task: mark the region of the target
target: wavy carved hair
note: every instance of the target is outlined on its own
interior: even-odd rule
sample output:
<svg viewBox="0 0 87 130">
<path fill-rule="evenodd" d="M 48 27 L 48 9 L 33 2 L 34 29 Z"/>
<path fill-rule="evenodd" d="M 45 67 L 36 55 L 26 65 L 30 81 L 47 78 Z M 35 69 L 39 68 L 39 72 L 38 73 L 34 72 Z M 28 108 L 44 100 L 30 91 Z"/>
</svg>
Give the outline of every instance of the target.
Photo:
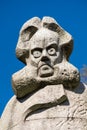
<svg viewBox="0 0 87 130">
<path fill-rule="evenodd" d="M 36 17 L 35 17 L 31 19 L 26 22 L 22 27 L 20 31 L 19 37 L 16 49 L 16 55 L 19 60 L 26 64 L 25 58 L 26 59 L 28 57 L 29 51 L 29 41 L 38 30 L 42 27 L 46 28 L 50 30 L 58 33 L 59 37 L 59 45 L 61 49 L 63 52 L 63 56 L 68 62 L 68 60 L 73 48 L 73 41 L 72 36 L 61 27 L 53 18 L 49 17 L 43 17 L 42 21 L 40 18 Z"/>
</svg>

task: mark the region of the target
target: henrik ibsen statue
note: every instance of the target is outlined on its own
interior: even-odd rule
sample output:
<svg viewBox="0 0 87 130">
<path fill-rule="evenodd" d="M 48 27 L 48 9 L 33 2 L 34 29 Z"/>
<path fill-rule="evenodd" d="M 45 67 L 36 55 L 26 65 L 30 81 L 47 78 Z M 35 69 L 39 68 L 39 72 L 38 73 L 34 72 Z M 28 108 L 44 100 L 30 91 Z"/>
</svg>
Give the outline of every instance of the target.
<svg viewBox="0 0 87 130">
<path fill-rule="evenodd" d="M 71 35 L 62 28 L 60 26 L 53 18 L 49 17 L 44 17 L 42 20 L 37 17 L 34 17 L 25 23 L 21 28 L 19 37 L 16 49 L 16 54 L 17 58 L 25 64 L 25 67 L 20 70 L 12 75 L 12 86 L 15 94 L 12 98 L 8 103 L 3 113 L 1 118 L 2 124 L 2 129 L 5 130 L 69 130 L 67 129 L 74 130 L 87 130 L 87 90 L 86 85 L 80 83 L 80 75 L 78 69 L 74 66 L 67 61 L 69 61 L 69 57 L 72 51 L 73 47 L 73 40 Z"/>
</svg>

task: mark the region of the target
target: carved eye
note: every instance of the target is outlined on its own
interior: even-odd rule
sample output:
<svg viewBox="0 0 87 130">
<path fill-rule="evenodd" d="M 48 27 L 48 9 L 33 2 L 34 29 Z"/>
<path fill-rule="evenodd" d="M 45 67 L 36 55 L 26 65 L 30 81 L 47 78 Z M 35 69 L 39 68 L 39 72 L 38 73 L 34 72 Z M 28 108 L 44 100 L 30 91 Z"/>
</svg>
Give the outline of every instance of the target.
<svg viewBox="0 0 87 130">
<path fill-rule="evenodd" d="M 35 58 L 39 58 L 41 55 L 41 51 L 37 50 L 35 50 L 34 52 L 33 50 L 33 55 Z"/>
<path fill-rule="evenodd" d="M 48 54 L 51 55 L 55 55 L 56 53 L 56 52 L 55 48 L 52 48 L 48 49 Z"/>
</svg>

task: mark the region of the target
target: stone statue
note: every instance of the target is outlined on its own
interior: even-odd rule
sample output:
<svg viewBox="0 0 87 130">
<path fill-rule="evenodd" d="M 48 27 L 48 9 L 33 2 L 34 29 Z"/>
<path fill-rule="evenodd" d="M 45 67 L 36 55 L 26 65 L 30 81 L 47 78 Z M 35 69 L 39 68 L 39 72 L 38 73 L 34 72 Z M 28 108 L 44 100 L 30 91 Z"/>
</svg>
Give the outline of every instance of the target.
<svg viewBox="0 0 87 130">
<path fill-rule="evenodd" d="M 53 18 L 49 17 L 44 17 L 42 20 L 37 17 L 34 17 L 28 21 L 22 26 L 19 37 L 16 49 L 16 55 L 19 60 L 23 62 L 26 66 L 14 74 L 12 76 L 12 86 L 15 94 L 12 98 L 8 103 L 3 113 L 1 118 L 2 122 L 2 130 L 87 130 L 87 90 L 86 85 L 80 82 L 80 75 L 78 69 L 68 62 L 71 53 L 73 48 L 73 40 L 72 36 L 61 27 Z"/>
</svg>

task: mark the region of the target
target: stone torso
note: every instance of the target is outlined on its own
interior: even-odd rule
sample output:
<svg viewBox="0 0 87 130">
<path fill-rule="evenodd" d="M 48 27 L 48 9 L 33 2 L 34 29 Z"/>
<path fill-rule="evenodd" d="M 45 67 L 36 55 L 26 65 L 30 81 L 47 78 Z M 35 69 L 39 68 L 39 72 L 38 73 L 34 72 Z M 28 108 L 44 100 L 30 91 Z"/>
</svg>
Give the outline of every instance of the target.
<svg viewBox="0 0 87 130">
<path fill-rule="evenodd" d="M 11 105 L 11 109 L 13 109 L 9 111 L 9 115 L 11 111 L 12 116 L 13 115 L 9 120 L 9 124 L 11 120 L 11 125 L 6 130 L 26 130 L 62 130 L 82 130 L 87 130 L 87 100 L 86 102 L 87 96 L 87 89 L 85 85 L 81 84 L 79 85 L 81 86 L 77 87 L 74 91 L 69 90 L 65 90 L 65 91 L 67 98 L 64 102 L 60 103 L 60 104 L 49 108 L 45 108 L 43 107 L 32 112 L 30 112 L 29 107 L 32 105 L 30 105 L 33 99 L 35 99 L 35 96 L 33 95 L 29 98 L 24 101 L 17 101 L 16 97 L 13 97 L 9 103 L 9 104 L 6 109 Z M 27 112 L 25 111 L 28 110 Z M 35 105 L 34 103 L 33 105 Z"/>
</svg>

